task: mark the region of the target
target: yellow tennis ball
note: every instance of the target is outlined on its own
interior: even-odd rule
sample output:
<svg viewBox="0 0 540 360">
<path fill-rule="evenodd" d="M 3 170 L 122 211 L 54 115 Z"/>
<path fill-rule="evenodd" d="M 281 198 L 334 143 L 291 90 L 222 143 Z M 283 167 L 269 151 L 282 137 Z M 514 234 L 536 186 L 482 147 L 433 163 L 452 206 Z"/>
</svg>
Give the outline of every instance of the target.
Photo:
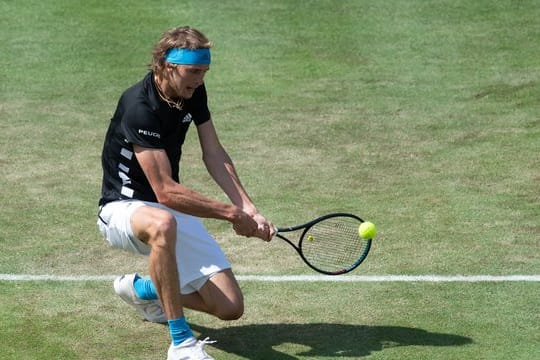
<svg viewBox="0 0 540 360">
<path fill-rule="evenodd" d="M 367 221 L 362 223 L 361 223 L 358 229 L 358 232 L 361 238 L 366 239 L 371 239 L 376 236 L 377 231 L 376 226 L 371 222 Z"/>
</svg>

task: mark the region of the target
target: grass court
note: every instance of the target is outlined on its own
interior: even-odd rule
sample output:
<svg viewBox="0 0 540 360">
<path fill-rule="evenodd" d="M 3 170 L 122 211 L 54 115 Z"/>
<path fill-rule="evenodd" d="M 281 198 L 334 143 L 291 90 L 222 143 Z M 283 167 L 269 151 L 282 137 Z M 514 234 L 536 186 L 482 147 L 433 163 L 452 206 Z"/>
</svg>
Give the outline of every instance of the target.
<svg viewBox="0 0 540 360">
<path fill-rule="evenodd" d="M 243 319 L 227 323 L 193 311 L 186 314 L 197 335 L 218 340 L 206 350 L 217 359 L 540 359 L 540 255 L 540 41 L 540 2 L 531 0 L 438 0 L 202 1 L 0 0 L 0 172 L 0 275 L 0 358 L 7 359 L 164 359 L 169 341 L 166 327 L 144 322 L 114 295 L 111 280 L 88 280 L 86 276 L 110 276 L 137 271 L 147 275 L 146 260 L 106 247 L 95 225 L 101 178 L 100 153 L 104 135 L 121 91 L 145 76 L 152 46 L 165 29 L 188 24 L 200 29 L 214 42 L 213 63 L 206 79 L 211 111 L 221 140 L 230 153 L 244 183 L 260 210 L 278 226 L 294 225 L 332 211 L 352 212 L 377 224 L 379 232 L 368 258 L 352 276 L 421 275 L 454 276 L 458 275 L 535 276 L 536 281 L 422 282 L 241 281 L 247 307 Z M 237 275 L 278 276 L 313 275 L 288 245 L 278 239 L 270 243 L 237 237 L 227 224 L 208 220 L 207 225 L 228 254 Z M 194 129 L 190 130 L 185 148 L 181 176 L 185 184 L 209 196 L 224 198 L 204 170 Z M 7 275 L 75 276 L 78 280 L 9 280 Z"/>
</svg>

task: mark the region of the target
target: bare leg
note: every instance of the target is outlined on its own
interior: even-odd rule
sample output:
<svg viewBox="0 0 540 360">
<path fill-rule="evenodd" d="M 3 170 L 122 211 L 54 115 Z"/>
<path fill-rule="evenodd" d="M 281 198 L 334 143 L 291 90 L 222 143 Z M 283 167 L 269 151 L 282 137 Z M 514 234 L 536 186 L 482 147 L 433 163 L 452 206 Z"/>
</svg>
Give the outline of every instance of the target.
<svg viewBox="0 0 540 360">
<path fill-rule="evenodd" d="M 151 247 L 151 252 L 149 258 L 149 272 L 168 319 L 175 319 L 184 316 L 183 307 L 211 314 L 223 320 L 233 320 L 241 317 L 244 310 L 243 294 L 231 270 L 227 269 L 216 274 L 197 292 L 185 295 L 180 295 L 179 275 L 177 271 L 177 265 L 175 253 L 177 230 L 176 220 L 168 211 L 144 205 L 135 211 L 131 219 L 132 228 L 135 236 L 140 239 Z"/>
<path fill-rule="evenodd" d="M 180 294 L 179 278 L 177 267 L 175 254 L 176 238 L 176 221 L 170 213 L 164 210 L 146 206 L 143 206 L 136 210 L 132 216 L 131 221 L 132 228 L 135 236 L 140 239 L 151 247 L 151 252 L 149 258 L 149 271 L 151 276 L 168 319 L 176 319 L 183 316 L 183 309 L 182 298 L 177 294 Z"/>
<path fill-rule="evenodd" d="M 182 301 L 185 307 L 195 310 L 202 311 L 213 315 L 223 320 L 234 320 L 239 318 L 243 315 L 244 307 L 243 296 L 240 288 L 231 270 L 227 269 L 214 275 L 210 279 L 198 292 L 186 295 L 182 295 Z"/>
</svg>

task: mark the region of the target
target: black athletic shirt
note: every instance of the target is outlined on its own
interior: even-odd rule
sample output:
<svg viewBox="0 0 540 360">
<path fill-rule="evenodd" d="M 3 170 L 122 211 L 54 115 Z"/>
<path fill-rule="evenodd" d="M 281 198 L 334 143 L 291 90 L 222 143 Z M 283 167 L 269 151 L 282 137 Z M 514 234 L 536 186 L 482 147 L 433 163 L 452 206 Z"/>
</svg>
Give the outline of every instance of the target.
<svg viewBox="0 0 540 360">
<path fill-rule="evenodd" d="M 109 202 L 122 199 L 137 199 L 156 202 L 156 197 L 135 156 L 133 149 L 133 144 L 147 148 L 164 149 L 167 153 L 172 171 L 172 178 L 179 183 L 179 164 L 181 156 L 181 149 L 191 122 L 200 125 L 210 119 L 210 114 L 207 104 L 207 95 L 204 85 L 197 88 L 191 98 L 184 101 L 183 110 L 172 108 L 160 98 L 155 85 L 153 73 L 149 72 L 143 80 L 125 91 L 120 98 L 114 115 L 111 121 L 105 138 L 102 156 L 103 177 L 101 198 L 98 205 L 103 205 Z"/>
</svg>

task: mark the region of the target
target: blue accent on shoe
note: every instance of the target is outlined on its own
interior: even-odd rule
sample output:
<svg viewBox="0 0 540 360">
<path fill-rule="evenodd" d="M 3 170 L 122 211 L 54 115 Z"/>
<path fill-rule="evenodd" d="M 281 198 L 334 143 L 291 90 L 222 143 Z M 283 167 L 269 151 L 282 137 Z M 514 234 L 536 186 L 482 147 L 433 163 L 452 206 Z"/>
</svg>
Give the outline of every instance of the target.
<svg viewBox="0 0 540 360">
<path fill-rule="evenodd" d="M 144 300 L 157 300 L 158 296 L 157 291 L 151 279 L 145 279 L 140 277 L 136 274 L 133 284 L 135 292 L 138 298 Z"/>
<path fill-rule="evenodd" d="M 168 320 L 170 334 L 172 339 L 172 342 L 175 346 L 180 344 L 186 340 L 194 336 L 184 316 L 173 320 Z"/>
</svg>

